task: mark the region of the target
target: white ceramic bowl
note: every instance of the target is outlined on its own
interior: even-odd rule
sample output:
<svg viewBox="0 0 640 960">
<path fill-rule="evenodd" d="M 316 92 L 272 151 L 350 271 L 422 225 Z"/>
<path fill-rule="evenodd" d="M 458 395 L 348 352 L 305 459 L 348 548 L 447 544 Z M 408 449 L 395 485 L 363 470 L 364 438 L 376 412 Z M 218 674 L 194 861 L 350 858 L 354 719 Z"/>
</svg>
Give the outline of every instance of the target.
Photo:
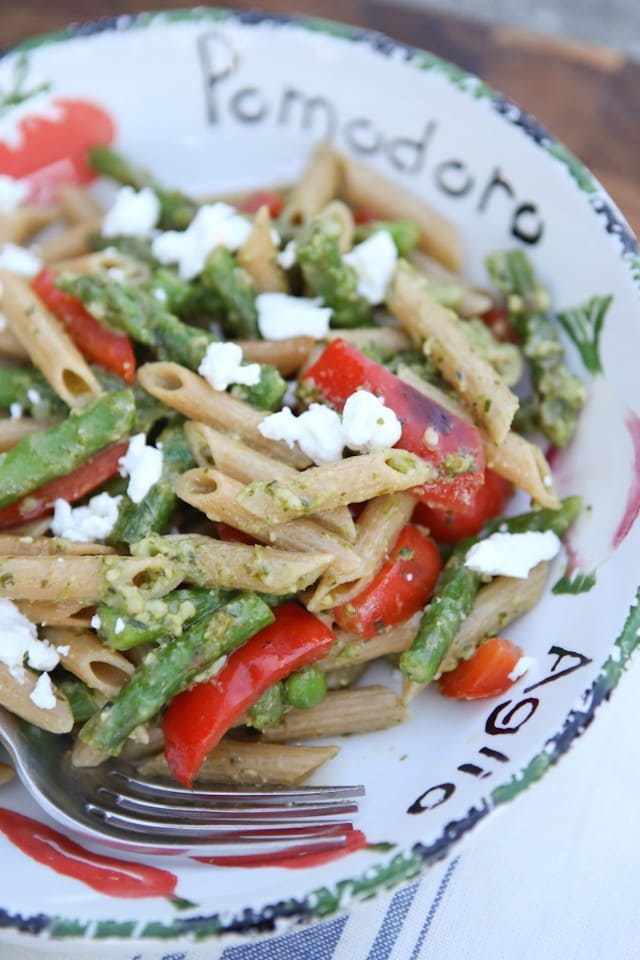
<svg viewBox="0 0 640 960">
<path fill-rule="evenodd" d="M 640 262 L 634 238 L 614 204 L 586 169 L 528 116 L 458 68 L 383 37 L 333 24 L 209 10 L 118 18 L 24 44 L 28 86 L 45 80 L 50 87 L 0 118 L 0 171 L 19 176 L 45 166 L 41 183 L 73 173 L 88 136 L 113 135 L 116 146 L 166 182 L 199 193 L 287 181 L 297 177 L 314 143 L 325 135 L 434 206 L 458 225 L 464 238 L 465 269 L 476 281 L 484 280 L 483 259 L 490 251 L 519 243 L 527 249 L 559 310 L 611 292 L 614 298 L 600 339 L 601 372 L 588 374 L 591 394 L 575 443 L 555 460 L 561 494 L 579 493 L 588 507 L 568 538 L 574 566 L 596 577 L 591 588 L 575 594 L 551 592 L 564 570 L 558 559 L 544 601 L 509 632 L 536 662 L 531 671 L 498 701 L 450 702 L 428 692 L 415 702 L 411 722 L 390 731 L 350 738 L 320 777 L 335 782 L 363 781 L 368 791 L 358 823 L 373 846 L 330 863 L 301 870 L 216 868 L 186 860 L 155 863 L 176 876 L 175 894 L 195 905 L 179 911 L 167 898 L 109 897 L 31 860 L 0 833 L 0 943 L 36 944 L 56 955 L 160 956 L 169 945 L 191 957 L 205 955 L 213 940 L 319 919 L 384 887 L 409 881 L 457 846 L 481 821 L 540 777 L 590 722 L 599 703 L 609 695 L 638 640 L 637 573 L 640 442 L 639 315 Z M 2 789 L 0 804 L 42 818 L 18 785 Z M 18 50 L 0 59 L 0 87 L 6 90 L 14 80 Z M 579 352 L 568 342 L 572 363 L 580 370 Z"/>
</svg>

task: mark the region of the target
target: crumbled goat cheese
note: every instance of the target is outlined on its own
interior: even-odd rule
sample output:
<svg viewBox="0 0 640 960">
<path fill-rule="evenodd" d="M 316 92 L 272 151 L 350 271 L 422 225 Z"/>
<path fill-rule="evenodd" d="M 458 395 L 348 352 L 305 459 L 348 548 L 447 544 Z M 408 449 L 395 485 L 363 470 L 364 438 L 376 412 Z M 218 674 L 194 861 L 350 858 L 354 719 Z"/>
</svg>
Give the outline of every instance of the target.
<svg viewBox="0 0 640 960">
<path fill-rule="evenodd" d="M 155 299 L 162 303 L 166 303 L 168 299 L 167 291 L 162 288 L 154 288 L 152 292 Z"/>
<path fill-rule="evenodd" d="M 287 382 L 287 386 L 281 402 L 283 407 L 294 407 L 298 404 L 296 392 L 298 387 L 298 382 L 296 379 Z"/>
<path fill-rule="evenodd" d="M 512 671 L 508 675 L 509 679 L 515 682 L 528 672 L 529 669 L 534 666 L 536 662 L 534 658 L 523 656 L 517 661 Z"/>
<path fill-rule="evenodd" d="M 257 295 L 256 304 L 258 315 L 258 327 L 263 339 L 280 340 L 295 336 L 310 336 L 316 339 L 322 339 L 328 334 L 332 309 L 321 305 L 321 301 L 291 296 L 285 294 L 268 292 Z"/>
<path fill-rule="evenodd" d="M 9 407 L 9 410 L 11 419 L 16 420 L 21 418 L 23 414 L 23 408 L 21 404 L 17 402 L 12 402 Z"/>
<path fill-rule="evenodd" d="M 283 250 L 277 254 L 277 264 L 285 270 L 293 268 L 297 258 L 295 240 L 290 240 L 286 245 Z"/>
<path fill-rule="evenodd" d="M 231 384 L 256 385 L 260 380 L 260 365 L 256 363 L 242 364 L 243 357 L 242 349 L 239 345 L 232 342 L 209 343 L 206 353 L 197 370 L 215 390 L 226 390 Z"/>
<path fill-rule="evenodd" d="M 25 201 L 29 192 L 29 186 L 25 181 L 16 179 L 5 175 L 0 175 L 0 214 L 8 214 Z"/>
<path fill-rule="evenodd" d="M 59 657 L 55 649 L 45 640 L 38 640 L 36 626 L 23 615 L 12 601 L 7 599 L 0 599 L 0 662 L 4 663 L 13 677 L 20 682 L 24 682 L 24 662 L 26 657 L 28 666 L 36 670 L 52 670 L 59 662 Z"/>
<path fill-rule="evenodd" d="M 94 630 L 99 630 L 102 624 L 101 617 L 97 613 L 92 616 L 90 621 L 90 625 Z"/>
<path fill-rule="evenodd" d="M 41 673 L 34 687 L 29 696 L 30 700 L 41 709 L 48 710 L 56 708 L 56 699 L 50 677 L 47 673 Z"/>
<path fill-rule="evenodd" d="M 402 428 L 400 421 L 393 410 L 385 406 L 382 400 L 367 390 L 358 390 L 347 399 L 342 414 L 342 429 L 344 444 L 352 450 L 364 453 L 385 447 L 391 447 L 400 439 Z"/>
<path fill-rule="evenodd" d="M 127 493 L 130 499 L 137 504 L 141 502 L 147 494 L 152 486 L 160 480 L 162 472 L 163 460 L 162 451 L 155 447 L 146 445 L 146 437 L 144 432 L 131 437 L 127 452 L 119 461 L 120 475 L 129 478 Z"/>
<path fill-rule="evenodd" d="M 114 626 L 114 634 L 118 635 L 124 631 L 125 627 L 125 623 L 122 617 L 117 617 Z"/>
<path fill-rule="evenodd" d="M 114 497 L 104 492 L 93 496 L 86 506 L 73 507 L 64 499 L 56 499 L 54 506 L 54 514 L 51 524 L 51 530 L 54 535 L 78 542 L 93 542 L 103 540 L 111 533 L 118 516 L 118 508 L 121 500 L 121 496 Z"/>
<path fill-rule="evenodd" d="M 245 243 L 252 229 L 250 220 L 239 214 L 235 208 L 225 203 L 220 202 L 200 207 L 191 223 L 185 231 L 166 231 L 155 237 L 152 243 L 152 253 L 162 264 L 177 264 L 180 276 L 185 280 L 193 279 L 201 272 L 210 253 L 220 245 L 234 252 Z"/>
<path fill-rule="evenodd" d="M 390 281 L 397 262 L 397 250 L 391 235 L 387 230 L 379 230 L 374 233 L 363 242 L 354 247 L 350 252 L 344 255 L 342 260 L 354 268 L 358 277 L 358 292 L 373 305 L 381 303 L 384 299 L 386 289 Z"/>
<path fill-rule="evenodd" d="M 561 546 L 560 540 L 552 530 L 543 532 L 509 533 L 497 532 L 473 545 L 466 554 L 465 566 L 478 573 L 491 576 L 502 575 L 523 579 L 527 577 L 532 569 L 540 562 L 553 559 L 559 551 Z"/>
<path fill-rule="evenodd" d="M 9 242 L 0 247 L 0 267 L 23 276 L 34 276 L 40 269 L 42 264 L 41 260 L 30 251 L 25 248 Z"/>
<path fill-rule="evenodd" d="M 29 401 L 33 406 L 38 405 L 41 401 L 41 396 L 39 392 L 34 388 L 29 388 L 27 391 L 27 397 Z"/>
<path fill-rule="evenodd" d="M 148 238 L 152 236 L 159 219 L 161 211 L 160 202 L 156 194 L 151 188 L 147 187 L 137 191 L 130 186 L 123 186 L 117 192 L 114 203 L 105 215 L 102 225 L 102 236 L 109 237 L 122 235 Z"/>
</svg>

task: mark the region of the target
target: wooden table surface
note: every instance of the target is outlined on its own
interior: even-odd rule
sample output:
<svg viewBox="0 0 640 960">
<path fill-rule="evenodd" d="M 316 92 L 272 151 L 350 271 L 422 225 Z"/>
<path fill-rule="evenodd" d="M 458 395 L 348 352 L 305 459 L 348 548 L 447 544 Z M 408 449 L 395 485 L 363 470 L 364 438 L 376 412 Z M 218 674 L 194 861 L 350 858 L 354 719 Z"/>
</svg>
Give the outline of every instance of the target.
<svg viewBox="0 0 640 960">
<path fill-rule="evenodd" d="M 378 0 L 269 0 L 263 5 L 271 12 L 305 14 L 333 19 L 379 30 L 397 39 L 431 51 L 475 73 L 530 112 L 569 147 L 592 169 L 615 199 L 636 231 L 640 231 L 640 65 L 609 49 L 556 40 L 501 27 L 495 27 Z M 36 33 L 58 29 L 72 22 L 148 9 L 163 9 L 196 5 L 175 0 L 32 0 L 5 0 L 0 21 L 0 49 Z M 244 9 L 260 7 L 259 0 L 242 0 L 234 4 L 220 4 Z"/>
</svg>

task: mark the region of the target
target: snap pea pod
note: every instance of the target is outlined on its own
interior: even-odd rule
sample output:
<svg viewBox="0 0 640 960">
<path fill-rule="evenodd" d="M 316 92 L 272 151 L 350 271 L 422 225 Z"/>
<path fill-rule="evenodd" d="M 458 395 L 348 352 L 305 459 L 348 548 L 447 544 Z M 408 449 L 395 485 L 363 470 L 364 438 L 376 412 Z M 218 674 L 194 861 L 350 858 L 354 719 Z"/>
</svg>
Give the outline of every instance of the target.
<svg viewBox="0 0 640 960">
<path fill-rule="evenodd" d="M 176 495 L 174 491 L 174 480 L 183 472 L 196 465 L 186 440 L 182 424 L 172 424 L 164 429 L 159 436 L 157 442 L 162 450 L 162 473 L 159 481 L 153 485 L 140 503 L 135 503 L 127 496 L 123 497 L 119 508 L 118 517 L 109 537 L 109 542 L 114 544 L 135 542 L 152 532 L 162 532 L 168 522 L 176 503 Z"/>
<path fill-rule="evenodd" d="M 269 686 L 247 712 L 247 724 L 259 730 L 263 730 L 279 722 L 286 705 L 286 698 L 283 681 L 281 681 Z"/>
<path fill-rule="evenodd" d="M 557 446 L 564 447 L 570 442 L 576 430 L 579 414 L 586 400 L 586 388 L 580 379 L 570 372 L 565 361 L 565 352 L 557 330 L 549 315 L 549 295 L 536 279 L 531 262 L 522 250 L 492 253 L 485 262 L 493 282 L 505 299 L 510 322 L 520 338 L 525 356 L 530 360 L 533 389 L 533 415 L 537 427 Z"/>
<path fill-rule="evenodd" d="M 84 742 L 112 755 L 119 753 L 126 738 L 137 726 L 153 717 L 167 702 L 184 689 L 217 661 L 247 640 L 274 620 L 272 612 L 256 594 L 242 593 L 216 611 L 211 617 L 202 619 L 183 633 L 150 651 L 113 701 L 87 721 L 78 735 Z"/>
<path fill-rule="evenodd" d="M 89 276 L 61 275 L 56 282 L 65 291 L 79 297 L 90 312 L 105 323 L 128 334 L 133 340 L 153 349 L 161 360 L 170 360 L 196 370 L 204 357 L 209 345 L 218 339 L 207 331 L 189 325 L 176 318 L 150 291 L 125 285 L 109 278 L 94 275 Z M 262 409 L 273 409 L 278 406 L 286 388 L 286 383 L 274 366 L 263 364 L 260 370 L 260 380 L 254 386 L 235 386 L 233 392 Z"/>
<path fill-rule="evenodd" d="M 67 406 L 55 392 L 43 376 L 35 368 L 23 367 L 0 367 L 0 407 L 8 409 L 13 403 L 17 403 L 22 409 L 23 414 L 35 416 L 39 418 L 55 414 L 62 414 L 68 412 Z"/>
<path fill-rule="evenodd" d="M 286 698 L 288 705 L 298 709 L 309 709 L 315 706 L 323 700 L 327 692 L 326 674 L 315 665 L 311 664 L 291 674 L 285 681 Z"/>
<path fill-rule="evenodd" d="M 380 230 L 384 230 L 390 234 L 394 242 L 399 256 L 406 257 L 416 248 L 421 235 L 421 227 L 416 223 L 409 220 L 375 220 L 370 222 L 362 224 L 356 226 L 354 239 L 356 243 L 362 242 Z"/>
<path fill-rule="evenodd" d="M 301 230 L 296 241 L 296 254 L 305 280 L 313 293 L 321 298 L 324 304 L 332 308 L 332 327 L 356 327 L 371 324 L 371 305 L 358 291 L 358 277 L 353 267 L 343 261 L 339 246 L 340 225 L 328 218 L 316 218 Z"/>
<path fill-rule="evenodd" d="M 231 600 L 234 595 L 232 591 L 198 588 L 180 588 L 147 605 L 140 617 L 132 617 L 124 610 L 101 603 L 96 610 L 98 635 L 105 645 L 116 650 L 127 650 L 144 643 L 163 642 L 172 637 L 177 636 L 203 618 L 209 617 L 224 604 Z"/>
<path fill-rule="evenodd" d="M 402 672 L 410 679 L 424 685 L 433 679 L 462 622 L 470 613 L 477 593 L 484 581 L 483 576 L 464 565 L 468 549 L 485 536 L 498 530 L 511 533 L 540 532 L 551 530 L 559 536 L 564 534 L 576 516 L 580 507 L 580 498 L 572 497 L 565 499 L 557 510 L 545 508 L 509 518 L 498 518 L 486 527 L 483 536 L 463 540 L 455 548 L 443 569 L 435 594 L 425 608 L 418 632 L 410 649 L 401 655 L 399 664 Z"/>
<path fill-rule="evenodd" d="M 227 337 L 239 339 L 251 339 L 259 336 L 257 307 L 255 301 L 256 293 L 250 275 L 237 264 L 232 254 L 225 247 L 218 247 L 208 257 L 200 277 L 203 288 L 215 293 L 219 298 L 223 307 L 222 323 Z"/>
<path fill-rule="evenodd" d="M 147 171 L 132 164 L 119 153 L 107 146 L 95 146 L 88 151 L 89 163 L 95 171 L 122 184 L 131 186 L 138 191 L 146 187 L 153 189 L 159 200 L 161 209 L 160 226 L 164 229 L 185 229 L 194 217 L 198 207 L 197 203 L 182 191 L 165 188 Z"/>
<path fill-rule="evenodd" d="M 132 391 L 127 389 L 113 392 L 99 397 L 81 411 L 46 429 L 25 437 L 10 450 L 0 455 L 0 508 L 55 478 L 69 473 L 100 450 L 130 433 L 135 421 L 135 405 Z"/>
</svg>

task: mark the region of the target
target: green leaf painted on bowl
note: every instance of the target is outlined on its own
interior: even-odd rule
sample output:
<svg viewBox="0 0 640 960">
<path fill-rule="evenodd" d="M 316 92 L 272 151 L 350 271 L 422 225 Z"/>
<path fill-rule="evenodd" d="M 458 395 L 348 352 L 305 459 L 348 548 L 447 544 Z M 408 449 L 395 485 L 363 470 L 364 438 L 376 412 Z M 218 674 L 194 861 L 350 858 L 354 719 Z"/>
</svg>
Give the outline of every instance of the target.
<svg viewBox="0 0 640 960">
<path fill-rule="evenodd" d="M 568 594 L 575 595 L 589 592 L 596 585 L 596 572 L 586 573 L 580 572 L 573 575 L 566 575 L 560 578 L 554 585 L 551 592 L 556 595 Z"/>
<path fill-rule="evenodd" d="M 559 313 L 557 319 L 579 351 L 585 367 L 592 374 L 602 373 L 603 369 L 600 356 L 600 338 L 607 312 L 613 300 L 612 295 L 593 297 L 583 305 Z"/>
</svg>

